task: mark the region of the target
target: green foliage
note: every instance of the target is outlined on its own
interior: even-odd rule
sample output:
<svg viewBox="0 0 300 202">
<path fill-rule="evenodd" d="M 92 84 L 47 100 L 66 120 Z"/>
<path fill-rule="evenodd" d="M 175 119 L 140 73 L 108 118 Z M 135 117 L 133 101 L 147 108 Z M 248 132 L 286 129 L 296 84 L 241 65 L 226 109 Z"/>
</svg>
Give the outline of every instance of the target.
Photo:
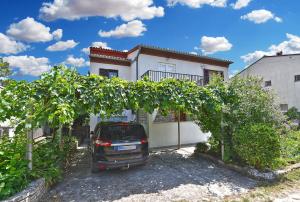
<svg viewBox="0 0 300 202">
<path fill-rule="evenodd" d="M 290 132 L 282 136 L 280 141 L 281 149 L 281 158 L 288 163 L 293 163 L 300 162 L 300 131 L 290 131 Z"/>
<path fill-rule="evenodd" d="M 287 116 L 289 120 L 299 120 L 300 118 L 300 113 L 299 113 L 297 108 L 293 107 L 291 108 L 287 111 L 286 116 Z"/>
<path fill-rule="evenodd" d="M 41 177 L 45 178 L 47 183 L 50 185 L 56 182 L 61 179 L 63 171 L 63 167 L 70 161 L 70 159 L 76 150 L 75 138 L 73 137 L 67 136 L 63 138 L 64 146 L 62 152 L 59 148 L 59 142 L 56 138 L 54 141 L 50 140 L 47 140 L 38 144 L 34 146 L 33 161 L 33 170 L 30 175 L 35 179 L 41 178 Z"/>
<path fill-rule="evenodd" d="M 208 143 L 201 143 L 203 142 L 199 143 L 196 145 L 196 151 L 194 152 L 199 153 L 207 153 L 210 148 Z"/>
<path fill-rule="evenodd" d="M 236 77 L 226 83 L 219 77 L 215 77 L 207 87 L 213 93 L 210 97 L 215 98 L 212 101 L 214 107 L 206 106 L 197 114 L 197 120 L 200 127 L 205 131 L 209 131 L 213 134 L 210 140 L 213 142 L 211 150 L 218 156 L 220 156 L 221 148 L 220 144 L 221 140 L 224 140 L 224 161 L 237 161 L 236 156 L 238 155 L 233 148 L 233 133 L 243 127 L 249 125 L 264 123 L 268 125 L 273 126 L 279 129 L 283 127 L 285 119 L 279 109 L 275 104 L 273 93 L 262 88 L 261 79 L 250 77 L 243 79 Z"/>
<path fill-rule="evenodd" d="M 34 179 L 45 178 L 48 185 L 51 185 L 61 179 L 64 168 L 69 163 L 70 159 L 76 150 L 76 142 L 74 137 L 68 136 L 63 138 L 65 144 L 62 151 L 59 148 L 59 143 L 57 139 L 53 140 L 46 140 L 37 144 L 34 144 L 33 161 L 33 170 L 29 172 L 28 166 L 28 162 L 26 159 L 26 145 L 27 141 L 25 135 L 17 135 L 13 140 L 6 137 L 0 139 L 0 200 L 4 199 L 22 190 Z"/>
<path fill-rule="evenodd" d="M 275 128 L 271 125 L 262 123 L 258 124 L 246 125 L 236 130 L 233 136 L 234 149 L 238 155 L 243 161 L 249 165 L 259 169 L 272 168 L 276 166 L 276 161 L 280 156 L 280 136 Z"/>
<path fill-rule="evenodd" d="M 4 62 L 2 58 L 0 58 L 0 86 L 3 85 L 4 85 L 8 82 L 6 80 L 8 76 L 10 76 L 12 73 L 9 67 L 9 63 L 5 62 Z"/>
<path fill-rule="evenodd" d="M 9 139 L 7 136 L 0 139 L 0 200 L 4 199 L 13 194 L 22 190 L 30 181 L 28 176 L 29 172 L 27 168 L 27 163 L 29 161 L 25 160 L 26 150 L 26 137 L 21 135 L 13 139 Z"/>
</svg>

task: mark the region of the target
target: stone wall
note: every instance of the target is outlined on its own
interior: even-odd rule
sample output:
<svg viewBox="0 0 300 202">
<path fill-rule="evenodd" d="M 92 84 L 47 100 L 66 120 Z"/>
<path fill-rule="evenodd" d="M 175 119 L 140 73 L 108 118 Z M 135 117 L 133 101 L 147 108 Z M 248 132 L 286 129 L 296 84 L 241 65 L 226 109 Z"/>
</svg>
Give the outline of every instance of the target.
<svg viewBox="0 0 300 202">
<path fill-rule="evenodd" d="M 40 201 L 44 194 L 46 193 L 47 189 L 46 185 L 45 180 L 44 178 L 40 179 L 39 179 L 30 183 L 26 189 L 7 199 L 2 202 L 36 202 Z"/>
</svg>

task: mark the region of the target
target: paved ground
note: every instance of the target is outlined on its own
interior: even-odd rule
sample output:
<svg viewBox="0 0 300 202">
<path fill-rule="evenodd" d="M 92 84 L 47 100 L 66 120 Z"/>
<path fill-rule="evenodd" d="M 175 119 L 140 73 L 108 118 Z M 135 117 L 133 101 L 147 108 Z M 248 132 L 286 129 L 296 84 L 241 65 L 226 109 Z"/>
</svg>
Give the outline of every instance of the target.
<svg viewBox="0 0 300 202">
<path fill-rule="evenodd" d="M 177 151 L 173 150 L 169 151 L 152 153 L 149 161 L 147 165 L 126 170 L 116 170 L 101 172 L 97 174 L 92 174 L 89 169 L 89 157 L 85 149 L 81 151 L 69 174 L 63 181 L 51 190 L 45 201 L 127 201 L 211 201 L 222 200 L 223 196 L 242 193 L 254 187 L 257 182 L 232 171 L 217 166 L 212 163 L 200 158 L 195 158 L 191 156 L 194 148 L 184 148 Z"/>
</svg>

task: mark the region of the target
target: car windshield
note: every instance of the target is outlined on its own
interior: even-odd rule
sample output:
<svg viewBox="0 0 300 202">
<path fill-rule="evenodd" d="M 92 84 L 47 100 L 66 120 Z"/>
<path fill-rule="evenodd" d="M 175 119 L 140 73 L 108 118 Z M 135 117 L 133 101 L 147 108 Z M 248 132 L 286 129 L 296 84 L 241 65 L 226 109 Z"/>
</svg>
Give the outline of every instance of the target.
<svg viewBox="0 0 300 202">
<path fill-rule="evenodd" d="M 139 125 L 105 125 L 101 127 L 101 129 L 100 136 L 105 139 L 114 141 L 117 140 L 138 140 L 143 138 L 147 136 L 146 135 L 143 126 Z"/>
</svg>

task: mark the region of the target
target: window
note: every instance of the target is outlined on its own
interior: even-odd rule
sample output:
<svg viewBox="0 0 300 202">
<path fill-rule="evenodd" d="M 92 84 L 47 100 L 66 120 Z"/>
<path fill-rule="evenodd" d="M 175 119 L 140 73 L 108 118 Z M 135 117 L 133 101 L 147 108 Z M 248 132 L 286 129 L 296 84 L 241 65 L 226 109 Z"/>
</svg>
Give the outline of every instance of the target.
<svg viewBox="0 0 300 202">
<path fill-rule="evenodd" d="M 265 81 L 265 87 L 272 86 L 272 83 L 270 79 L 269 81 Z"/>
<path fill-rule="evenodd" d="M 167 72 L 176 73 L 176 66 L 175 64 L 163 63 L 159 63 L 158 67 L 158 71 Z"/>
<path fill-rule="evenodd" d="M 100 69 L 99 71 L 99 75 L 104 76 L 110 78 L 114 77 L 118 77 L 118 70 L 108 69 Z"/>
<path fill-rule="evenodd" d="M 295 75 L 295 82 L 300 82 L 300 75 Z"/>
<path fill-rule="evenodd" d="M 281 111 L 287 112 L 288 110 L 288 104 L 280 104 L 280 107 Z"/>
</svg>

